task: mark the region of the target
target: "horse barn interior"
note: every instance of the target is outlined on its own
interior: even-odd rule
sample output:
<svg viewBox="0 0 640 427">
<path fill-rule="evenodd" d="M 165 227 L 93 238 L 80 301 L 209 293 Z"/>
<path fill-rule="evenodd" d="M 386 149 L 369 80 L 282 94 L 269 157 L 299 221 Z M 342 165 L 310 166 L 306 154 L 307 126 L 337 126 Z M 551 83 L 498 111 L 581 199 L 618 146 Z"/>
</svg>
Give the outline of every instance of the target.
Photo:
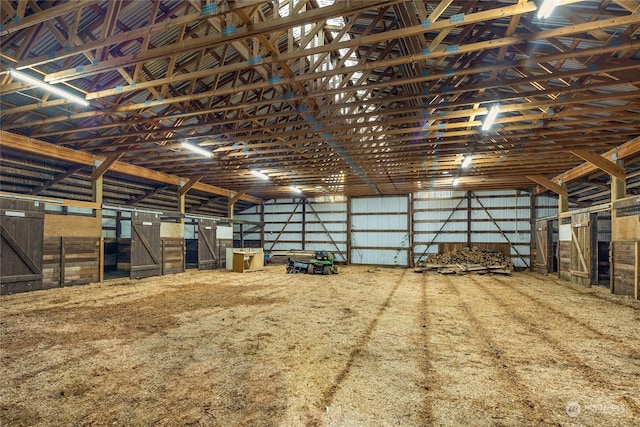
<svg viewBox="0 0 640 427">
<path fill-rule="evenodd" d="M 0 426 L 104 425 L 121 426 L 391 426 L 640 425 L 640 0 L 0 0 Z"/>
</svg>

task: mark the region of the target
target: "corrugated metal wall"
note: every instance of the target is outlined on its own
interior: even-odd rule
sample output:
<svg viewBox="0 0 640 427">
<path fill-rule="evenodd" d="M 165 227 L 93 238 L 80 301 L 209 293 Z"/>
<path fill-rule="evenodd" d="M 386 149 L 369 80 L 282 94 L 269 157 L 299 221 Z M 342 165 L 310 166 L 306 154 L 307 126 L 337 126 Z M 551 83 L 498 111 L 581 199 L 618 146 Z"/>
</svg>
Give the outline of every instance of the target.
<svg viewBox="0 0 640 427">
<path fill-rule="evenodd" d="M 337 261 L 345 261 L 347 252 L 347 201 L 343 202 L 315 202 L 307 204 L 305 208 L 305 221 L 306 219 L 305 232 L 306 250 L 325 250 L 333 252 L 334 256 Z"/>
<path fill-rule="evenodd" d="M 509 243 L 511 247 L 511 257 L 516 267 L 527 267 L 531 266 L 530 257 L 531 225 L 531 203 L 529 194 L 515 191 L 494 191 L 486 192 L 471 192 L 471 243 L 478 242 L 496 242 Z"/>
<path fill-rule="evenodd" d="M 527 267 L 531 265 L 530 255 L 531 229 L 531 198 L 530 193 L 506 190 L 473 192 L 453 191 L 423 192 L 410 195 L 383 197 L 356 197 L 343 201 L 309 201 L 302 199 L 280 199 L 267 201 L 264 205 L 264 250 L 329 250 L 335 253 L 338 260 L 343 261 L 350 246 L 349 261 L 355 264 L 399 265 L 406 266 L 422 258 L 424 254 L 437 253 L 439 243 L 510 243 L 511 257 L 517 267 Z M 557 213 L 557 199 L 545 196 L 535 196 L 535 217 L 547 216 Z M 257 222 L 261 220 L 260 207 L 254 207 L 237 216 L 238 219 Z M 258 232 L 245 234 L 245 239 L 259 240 L 262 236 Z"/>
<path fill-rule="evenodd" d="M 393 265 L 409 266 L 410 239 L 409 202 L 409 196 L 395 196 L 390 197 L 352 198 L 350 211 L 351 249 L 351 263 L 360 264 Z"/>
<path fill-rule="evenodd" d="M 347 206 L 346 201 L 310 201 L 303 199 L 277 199 L 264 202 L 264 241 L 263 246 L 265 251 L 278 250 L 327 250 L 333 252 L 337 261 L 345 261 L 347 250 Z M 257 222 L 261 221 L 260 207 L 256 206 L 240 214 L 236 217 L 242 220 Z M 243 234 L 245 241 L 255 241 L 261 239 L 261 235 L 257 231 Z M 234 227 L 236 235 L 239 235 L 240 227 L 237 223 Z M 250 226 L 245 225 L 245 230 Z"/>
<path fill-rule="evenodd" d="M 413 220 L 414 260 L 418 261 L 427 255 L 438 253 L 438 243 L 467 242 L 467 202 L 466 193 L 461 191 L 427 191 L 414 194 L 413 202 Z"/>
</svg>

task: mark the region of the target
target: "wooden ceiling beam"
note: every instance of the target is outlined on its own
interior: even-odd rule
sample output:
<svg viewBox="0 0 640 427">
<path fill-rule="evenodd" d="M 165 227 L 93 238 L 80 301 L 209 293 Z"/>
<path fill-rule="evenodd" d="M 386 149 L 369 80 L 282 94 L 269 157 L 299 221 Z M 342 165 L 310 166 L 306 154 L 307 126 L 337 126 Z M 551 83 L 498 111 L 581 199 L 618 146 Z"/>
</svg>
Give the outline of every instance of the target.
<svg viewBox="0 0 640 427">
<path fill-rule="evenodd" d="M 333 5 L 269 21 L 254 24 L 251 29 L 240 30 L 228 35 L 216 34 L 156 48 L 135 54 L 122 56 L 114 60 L 104 61 L 95 65 L 86 66 L 81 70 L 75 68 L 52 73 L 44 77 L 46 82 L 56 83 L 78 78 L 82 78 L 104 72 L 111 71 L 116 68 L 132 66 L 141 61 L 145 62 L 169 56 L 177 51 L 186 52 L 219 46 L 248 38 L 255 37 L 260 34 L 265 34 L 306 24 L 360 10 L 370 10 L 403 0 L 351 0 L 347 2 L 338 2 Z M 289 59 L 283 56 L 283 60 Z"/>
<path fill-rule="evenodd" d="M 571 153 L 609 174 L 623 181 L 626 181 L 626 172 L 624 168 L 595 152 L 587 150 L 572 150 Z"/>
<path fill-rule="evenodd" d="M 611 158 L 611 156 L 615 156 L 619 159 L 621 159 L 635 155 L 640 152 L 640 136 L 635 138 L 634 138 L 623 144 L 602 154 L 601 156 L 607 158 Z M 592 163 L 586 162 L 553 178 L 554 181 L 568 182 L 581 177 L 595 171 L 599 168 Z M 535 192 L 538 193 L 539 189 Z"/>
<path fill-rule="evenodd" d="M 93 166 L 96 161 L 104 161 L 104 159 L 85 152 L 78 151 L 46 143 L 30 138 L 0 130 L 0 147 L 4 146 L 13 149 L 65 161 Z M 116 161 L 111 164 L 110 169 L 114 172 L 135 176 L 142 179 L 174 185 L 179 185 L 182 178 L 174 175 L 158 172 L 121 162 Z M 204 193 L 214 194 L 228 197 L 232 197 L 233 191 L 207 184 L 201 183 L 196 183 L 193 188 Z M 262 199 L 257 198 L 249 195 L 243 195 L 242 200 L 258 204 L 262 204 Z"/>
<path fill-rule="evenodd" d="M 177 198 L 179 198 L 183 196 L 206 176 L 202 175 L 200 176 L 194 177 L 190 179 L 187 182 L 180 185 L 177 194 Z"/>
<path fill-rule="evenodd" d="M 84 8 L 100 2 L 97 0 L 70 0 L 63 4 L 52 7 L 44 11 L 33 14 L 4 26 L 0 30 L 0 42 L 6 36 L 28 27 L 42 23 L 50 20 L 73 12 L 79 8 Z"/>
<path fill-rule="evenodd" d="M 116 152 L 109 156 L 104 161 L 100 162 L 99 166 L 93 171 L 91 178 L 91 182 L 94 183 L 104 175 L 113 164 L 123 156 L 126 152 Z"/>
</svg>

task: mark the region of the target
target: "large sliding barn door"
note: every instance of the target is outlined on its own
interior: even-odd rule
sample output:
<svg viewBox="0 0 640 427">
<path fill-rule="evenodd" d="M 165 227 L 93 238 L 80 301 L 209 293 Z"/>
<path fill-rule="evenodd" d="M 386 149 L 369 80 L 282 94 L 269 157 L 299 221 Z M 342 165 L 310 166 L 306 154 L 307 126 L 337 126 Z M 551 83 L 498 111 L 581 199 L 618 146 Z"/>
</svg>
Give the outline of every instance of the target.
<svg viewBox="0 0 640 427">
<path fill-rule="evenodd" d="M 572 216 L 571 231 L 571 266 L 570 273 L 572 282 L 581 284 L 586 286 L 597 283 L 597 214 L 583 213 L 585 214 L 577 214 Z"/>
<path fill-rule="evenodd" d="M 548 220 L 540 220 L 536 222 L 536 255 L 534 269 L 537 272 L 546 274 L 553 270 L 551 264 L 553 261 L 553 233 L 552 222 Z"/>
<path fill-rule="evenodd" d="M 43 242 L 44 218 L 44 208 L 41 203 L 23 200 L 0 199 L 0 276 L 0 294 L 4 294 L 41 289 L 42 284 Z"/>
<path fill-rule="evenodd" d="M 211 220 L 199 220 L 198 227 L 198 269 L 201 270 L 218 268 L 218 264 L 216 244 L 216 232 L 217 228 L 215 222 Z"/>
<path fill-rule="evenodd" d="M 131 263 L 130 278 L 141 278 L 162 275 L 161 243 L 160 238 L 160 220 L 159 215 L 154 214 L 136 213 L 132 213 L 131 226 Z"/>
</svg>

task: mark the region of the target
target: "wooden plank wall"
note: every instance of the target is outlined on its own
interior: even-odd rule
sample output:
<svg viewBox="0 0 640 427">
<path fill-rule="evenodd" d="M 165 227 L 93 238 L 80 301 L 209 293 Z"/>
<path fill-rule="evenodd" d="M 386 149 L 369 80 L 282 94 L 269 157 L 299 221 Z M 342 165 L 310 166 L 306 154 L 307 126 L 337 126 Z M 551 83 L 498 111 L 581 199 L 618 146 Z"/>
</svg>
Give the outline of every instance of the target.
<svg viewBox="0 0 640 427">
<path fill-rule="evenodd" d="M 131 238 L 117 238 L 117 270 L 130 270 L 131 266 L 130 262 L 131 262 Z"/>
<path fill-rule="evenodd" d="M 570 268 L 571 270 L 571 241 L 560 240 L 558 243 L 559 269 L 559 278 L 570 281 L 571 279 Z"/>
<path fill-rule="evenodd" d="M 614 241 L 612 244 L 612 256 L 614 263 L 612 270 L 613 272 L 613 287 L 612 291 L 614 294 L 621 295 L 635 296 L 635 285 L 638 273 L 636 266 L 636 246 L 639 242 L 631 241 Z"/>
<path fill-rule="evenodd" d="M 184 257 L 185 253 L 185 241 L 181 238 L 161 238 L 162 254 L 162 275 L 167 274 L 183 272 L 185 269 L 185 261 Z"/>
<path fill-rule="evenodd" d="M 640 208 L 640 197 L 634 196 L 614 202 L 614 208 L 619 216 L 613 218 L 612 225 L 611 260 L 610 272 L 611 276 L 611 290 L 614 294 L 631 296 L 636 299 L 640 299 L 640 217 L 637 213 Z"/>
<path fill-rule="evenodd" d="M 100 281 L 100 238 L 96 237 L 45 237 L 43 252 L 43 289 L 58 287 L 85 284 Z"/>
</svg>

